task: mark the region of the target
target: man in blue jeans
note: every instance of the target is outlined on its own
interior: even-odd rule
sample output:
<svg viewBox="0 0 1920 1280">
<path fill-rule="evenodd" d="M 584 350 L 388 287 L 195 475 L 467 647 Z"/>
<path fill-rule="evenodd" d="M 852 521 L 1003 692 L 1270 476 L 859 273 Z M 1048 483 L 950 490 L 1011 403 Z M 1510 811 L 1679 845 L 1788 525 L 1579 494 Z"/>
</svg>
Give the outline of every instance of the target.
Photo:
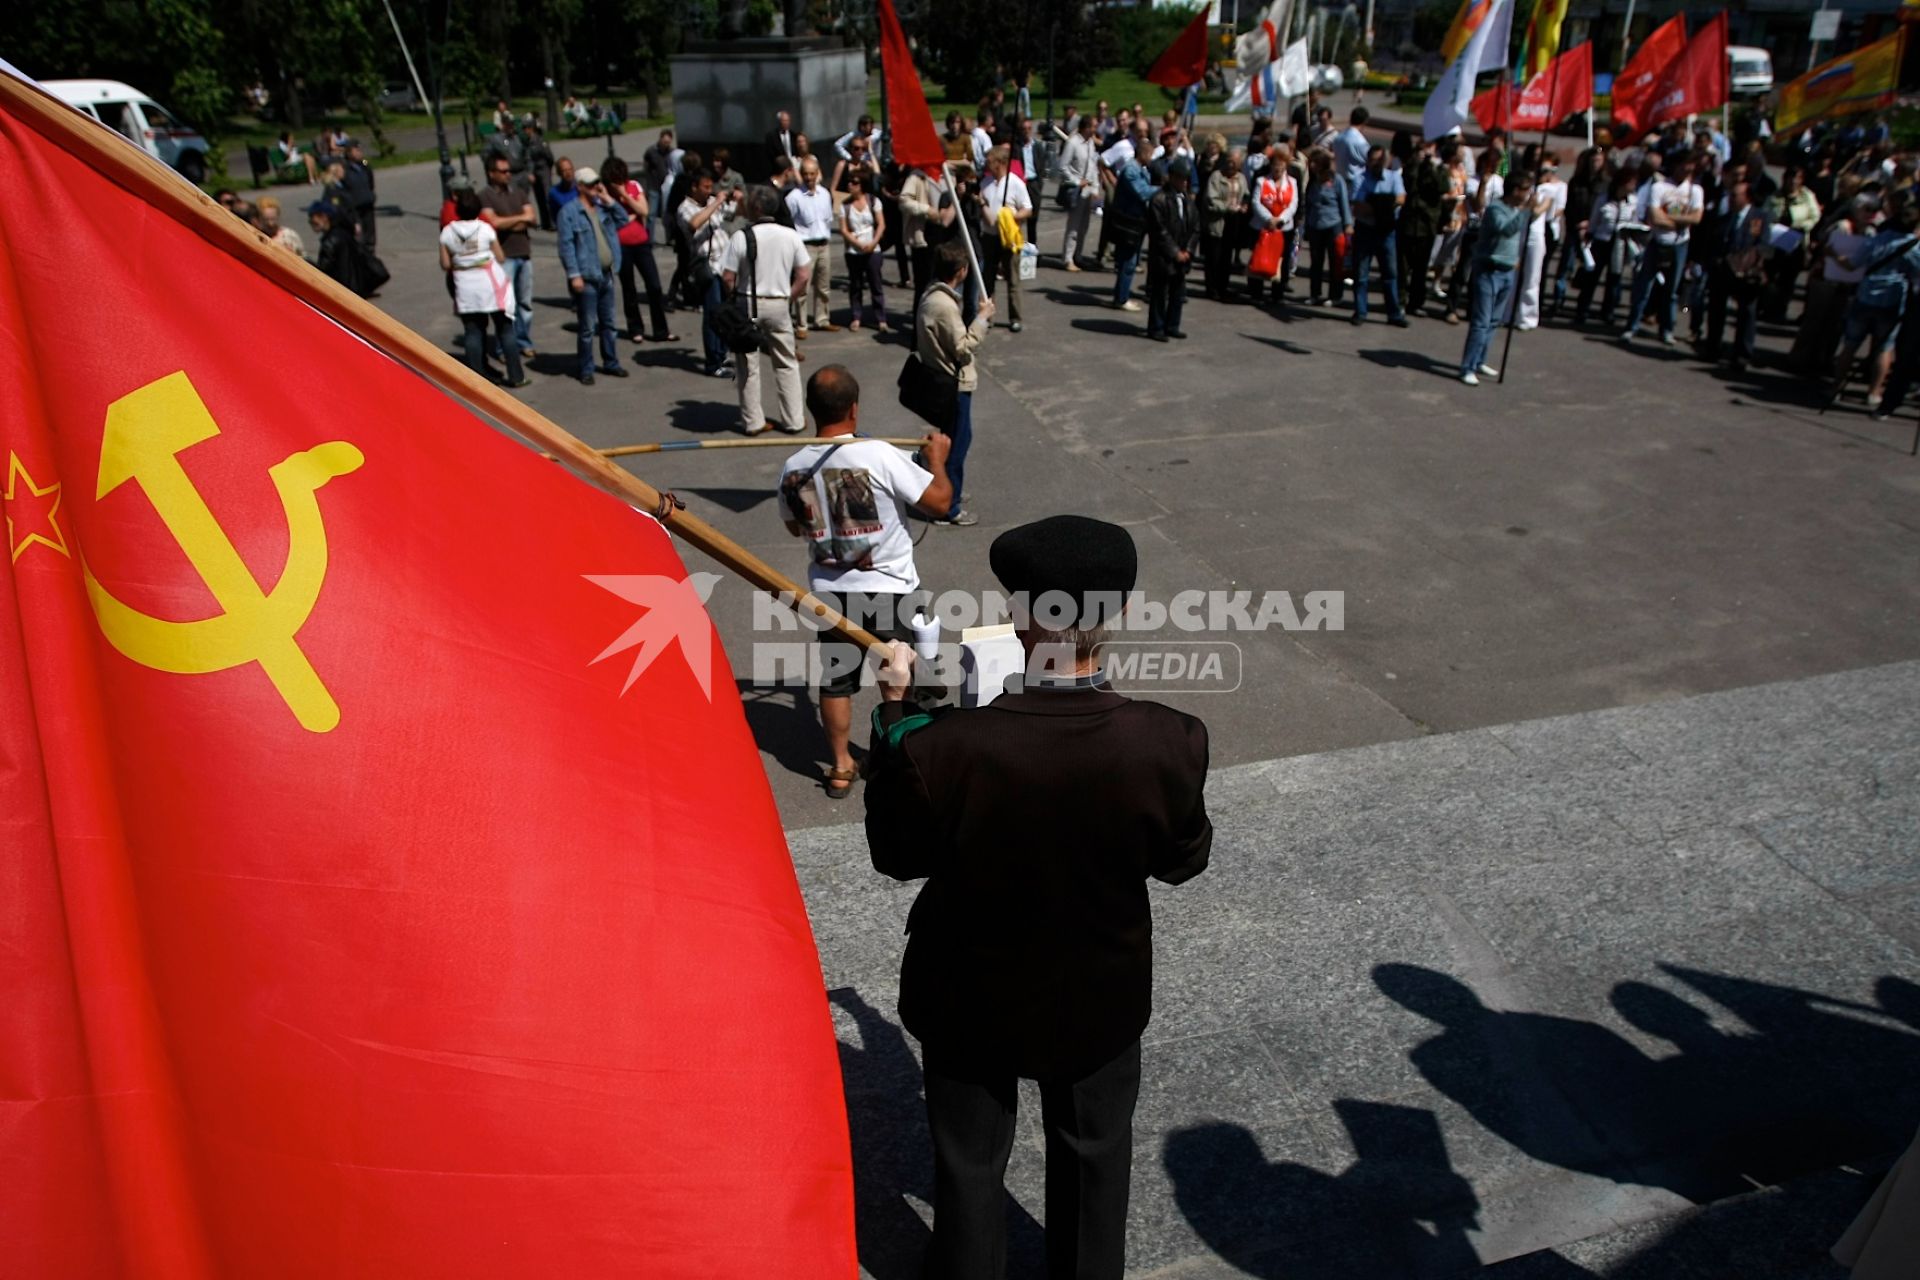
<svg viewBox="0 0 1920 1280">
<path fill-rule="evenodd" d="M 1532 214 L 1533 181 L 1530 175 L 1516 173 L 1507 180 L 1502 203 L 1489 206 L 1482 215 L 1474 248 L 1469 330 L 1460 368 L 1460 380 L 1471 387 L 1479 385 L 1479 375 L 1498 376 L 1498 371 L 1486 363 L 1494 329 L 1507 313 L 1513 297 L 1516 272 Z"/>
<path fill-rule="evenodd" d="M 1115 186 L 1106 206 L 1105 214 L 1116 253 L 1116 276 L 1112 305 L 1115 309 L 1137 311 L 1143 308 L 1131 295 L 1146 230 L 1147 207 L 1154 194 L 1154 183 L 1143 152 L 1144 143 L 1142 139 L 1135 142 L 1135 153 L 1114 170 Z"/>
<path fill-rule="evenodd" d="M 1375 144 L 1367 154 L 1366 166 L 1351 194 L 1351 209 L 1355 224 L 1353 253 L 1355 301 L 1351 324 L 1363 324 L 1368 316 L 1370 272 L 1376 260 L 1380 265 L 1390 322 L 1397 327 L 1409 327 L 1400 302 L 1397 275 L 1397 252 L 1396 231 L 1399 214 L 1407 199 L 1401 172 L 1386 169 L 1386 149 Z"/>
<path fill-rule="evenodd" d="M 1686 268 L 1691 228 L 1700 223 L 1706 207 L 1702 188 L 1691 180 L 1695 165 L 1691 153 L 1681 153 L 1669 159 L 1671 177 L 1657 177 L 1642 190 L 1637 210 L 1637 219 L 1650 228 L 1645 256 L 1634 272 L 1631 309 L 1627 325 L 1620 336 L 1623 342 L 1633 339 L 1647 309 L 1656 280 L 1663 282 L 1666 290 L 1660 329 L 1662 342 L 1669 346 L 1677 345 L 1674 333 L 1677 324 L 1680 284 Z"/>
<path fill-rule="evenodd" d="M 577 198 L 561 206 L 556 217 L 559 254 L 575 301 L 578 321 L 579 382 L 590 387 L 595 382 L 594 341 L 598 335 L 601 353 L 600 372 L 624 379 L 628 372 L 619 364 L 616 340 L 614 289 L 620 263 L 619 226 L 628 220 L 625 212 L 611 197 L 594 168 L 580 168 L 575 175 Z"/>
</svg>

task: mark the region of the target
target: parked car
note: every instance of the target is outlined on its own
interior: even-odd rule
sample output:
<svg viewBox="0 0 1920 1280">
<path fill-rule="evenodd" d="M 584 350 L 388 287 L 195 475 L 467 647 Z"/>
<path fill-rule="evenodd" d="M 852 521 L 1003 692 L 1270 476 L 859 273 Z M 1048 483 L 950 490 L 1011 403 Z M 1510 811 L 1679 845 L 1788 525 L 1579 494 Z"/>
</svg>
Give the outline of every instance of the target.
<svg viewBox="0 0 1920 1280">
<path fill-rule="evenodd" d="M 416 94 L 411 84 L 399 81 L 386 81 L 378 98 L 378 104 L 383 110 L 394 111 L 408 111 L 425 110 L 425 105 Z"/>
<path fill-rule="evenodd" d="M 61 100 L 112 128 L 198 185 L 206 179 L 209 144 L 196 128 L 182 121 L 146 95 L 123 83 L 103 80 L 58 80 L 43 82 L 42 87 Z"/>
<path fill-rule="evenodd" d="M 1774 74 L 1769 51 L 1763 48 L 1729 45 L 1728 49 L 1729 67 L 1729 90 L 1732 97 L 1739 98 L 1761 97 L 1773 90 Z"/>
</svg>

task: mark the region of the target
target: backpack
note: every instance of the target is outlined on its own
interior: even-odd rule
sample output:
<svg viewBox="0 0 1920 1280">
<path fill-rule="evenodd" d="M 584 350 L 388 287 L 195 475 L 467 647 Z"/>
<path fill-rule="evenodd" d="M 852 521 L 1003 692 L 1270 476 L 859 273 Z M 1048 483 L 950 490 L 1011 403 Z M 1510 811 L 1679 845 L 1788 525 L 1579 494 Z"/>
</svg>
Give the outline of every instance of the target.
<svg viewBox="0 0 1920 1280">
<path fill-rule="evenodd" d="M 734 292 L 714 314 L 712 323 L 716 335 L 730 352 L 749 356 L 763 349 L 763 340 L 757 325 L 757 223 L 745 229 L 743 233 L 746 249 L 746 267 L 744 276 L 737 276 Z"/>
</svg>

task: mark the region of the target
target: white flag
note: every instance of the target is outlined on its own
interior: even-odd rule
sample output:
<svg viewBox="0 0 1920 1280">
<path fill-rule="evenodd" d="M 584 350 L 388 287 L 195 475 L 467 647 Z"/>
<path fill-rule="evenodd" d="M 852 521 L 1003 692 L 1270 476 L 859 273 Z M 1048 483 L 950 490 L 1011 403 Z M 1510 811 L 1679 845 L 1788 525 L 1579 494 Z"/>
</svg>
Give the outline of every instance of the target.
<svg viewBox="0 0 1920 1280">
<path fill-rule="evenodd" d="M 1281 62 L 1277 83 L 1278 92 L 1284 96 L 1293 97 L 1305 94 L 1311 86 L 1311 70 L 1307 40 L 1303 38 L 1288 46 Z"/>
<path fill-rule="evenodd" d="M 1481 71 L 1502 70 L 1508 65 L 1512 6 L 1508 0 L 1467 0 L 1462 17 L 1478 16 L 1479 20 L 1462 52 L 1444 71 L 1424 109 L 1423 130 L 1427 138 L 1438 138 L 1463 125 L 1472 118 L 1471 103 L 1476 91 L 1475 78 Z M 1484 10 L 1480 15 L 1471 15 L 1475 8 Z"/>
<path fill-rule="evenodd" d="M 1290 21 L 1293 0 L 1274 0 L 1251 30 L 1237 38 L 1235 45 L 1235 57 L 1239 70 L 1249 78 L 1261 68 L 1280 60 L 1282 47 Z"/>
<path fill-rule="evenodd" d="M 1256 114 L 1271 114 L 1276 98 L 1276 85 L 1273 65 L 1270 63 L 1251 75 L 1243 76 L 1225 104 L 1225 110 L 1229 115 L 1249 110 Z"/>
</svg>

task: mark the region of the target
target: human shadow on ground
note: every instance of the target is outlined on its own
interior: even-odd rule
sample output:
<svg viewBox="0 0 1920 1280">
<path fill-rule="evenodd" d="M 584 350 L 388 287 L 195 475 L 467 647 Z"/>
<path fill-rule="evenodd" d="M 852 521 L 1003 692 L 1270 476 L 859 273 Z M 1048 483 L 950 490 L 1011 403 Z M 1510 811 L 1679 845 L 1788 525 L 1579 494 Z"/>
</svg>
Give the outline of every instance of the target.
<svg viewBox="0 0 1920 1280">
<path fill-rule="evenodd" d="M 1094 318 L 1086 319 L 1075 319 L 1070 322 L 1072 327 L 1078 330 L 1110 336 L 1145 338 L 1146 334 L 1144 319 L 1145 313 L 1141 312 L 1141 321 L 1133 322 L 1117 319 Z"/>
<path fill-rule="evenodd" d="M 1457 379 L 1459 375 L 1458 366 L 1423 353 L 1390 349 L 1361 349 L 1356 354 L 1362 359 L 1385 368 L 1394 369 L 1403 369 Z"/>
<path fill-rule="evenodd" d="M 684 496 L 695 496 L 716 504 L 736 514 L 742 514 L 776 497 L 772 485 L 763 488 L 703 487 L 675 486 L 675 492 Z"/>
<path fill-rule="evenodd" d="M 1699 1205 L 1902 1147 L 1920 1113 L 1920 1035 L 1885 1026 L 1886 1000 L 1907 1008 L 1914 984 L 1893 976 L 1880 981 L 1877 1006 L 1864 1006 L 1812 992 L 1671 965 L 1660 966 L 1668 976 L 1735 1017 L 1747 1030 L 1723 1032 L 1710 1009 L 1659 986 L 1627 981 L 1612 988 L 1614 1012 L 1639 1031 L 1676 1047 L 1656 1056 L 1606 1026 L 1556 1015 L 1491 1010 L 1463 982 L 1410 964 L 1384 964 L 1373 971 L 1380 991 L 1441 1028 L 1408 1056 L 1432 1086 L 1467 1109 L 1479 1123 L 1538 1161 L 1624 1183 L 1662 1187 Z"/>
<path fill-rule="evenodd" d="M 1110 284 L 1104 287 L 1096 286 L 1079 286 L 1068 288 L 1048 287 L 1037 291 L 1050 302 L 1067 307 L 1109 307 L 1113 291 Z"/>
<path fill-rule="evenodd" d="M 1310 356 L 1315 353 L 1312 349 L 1288 340 L 1263 335 L 1242 333 L 1242 336 L 1252 341 L 1280 350 L 1289 354 L 1301 356 Z"/>
<path fill-rule="evenodd" d="M 738 434 L 740 419 L 740 411 L 736 400 L 730 398 L 726 401 L 706 400 L 681 400 L 674 403 L 667 411 L 668 424 L 672 430 L 701 435 Z"/>
<path fill-rule="evenodd" d="M 853 1159 L 857 1243 L 860 1265 L 877 1280 L 919 1280 L 930 1230 L 912 1201 L 927 1205 L 933 1202 L 933 1153 L 927 1125 L 920 1067 L 902 1029 L 852 987 L 829 990 L 829 1002 L 852 1018 L 858 1031 L 858 1045 L 841 1040 L 839 1047 Z M 1008 1275 L 1038 1274 L 1044 1248 L 1041 1226 L 1009 1195 Z M 1013 1159 L 1033 1158 L 1032 1150 L 1017 1145 Z"/>
<path fill-rule="evenodd" d="M 1162 1156 L 1178 1208 L 1198 1235 L 1218 1254 L 1262 1280 L 1376 1280 L 1380 1277 L 1431 1277 L 1460 1275 L 1478 1269 L 1478 1259 L 1467 1233 L 1478 1226 L 1478 1201 L 1470 1183 L 1452 1167 L 1438 1120 L 1430 1110 L 1396 1104 L 1343 1099 L 1333 1102 L 1358 1159 L 1338 1176 L 1292 1161 L 1268 1162 L 1253 1131 L 1233 1123 L 1212 1123 L 1175 1130 L 1166 1137 Z"/>
<path fill-rule="evenodd" d="M 814 781 L 823 780 L 830 756 L 806 683 L 769 685 L 755 683 L 751 677 L 740 677 L 736 683 L 753 742 L 789 772 Z M 857 760 L 863 753 L 856 743 L 853 752 Z M 796 674 L 804 681 L 804 671 Z"/>
<path fill-rule="evenodd" d="M 1550 1249 L 1492 1269 L 1505 1280 L 1664 1280 L 1677 1276 L 1839 1276 L 1822 1257 L 1879 1181 L 1877 1174 L 1911 1137 L 1920 1097 L 1920 985 L 1895 975 L 1879 979 L 1872 1004 L 1671 965 L 1660 967 L 1688 996 L 1649 983 L 1621 982 L 1609 993 L 1613 1009 L 1630 1025 L 1675 1047 L 1656 1056 L 1604 1025 L 1554 1015 L 1490 1010 L 1464 982 L 1414 965 L 1386 964 L 1374 970 L 1379 990 L 1442 1028 L 1408 1055 L 1424 1077 L 1484 1127 L 1538 1161 L 1623 1183 L 1666 1188 L 1713 1211 L 1686 1216 L 1625 1259 L 1596 1272 Z M 1418 1106 L 1342 1099 L 1333 1102 L 1356 1159 L 1337 1175 L 1293 1161 L 1268 1161 L 1253 1130 L 1222 1121 L 1177 1129 L 1164 1139 L 1162 1158 L 1178 1208 L 1199 1237 L 1220 1256 L 1261 1280 L 1432 1280 L 1480 1272 L 1473 1236 L 1482 1206 L 1474 1185 L 1453 1167 L 1436 1115 Z M 1714 1024 L 1729 1015 L 1744 1028 L 1736 1034 Z"/>
</svg>

